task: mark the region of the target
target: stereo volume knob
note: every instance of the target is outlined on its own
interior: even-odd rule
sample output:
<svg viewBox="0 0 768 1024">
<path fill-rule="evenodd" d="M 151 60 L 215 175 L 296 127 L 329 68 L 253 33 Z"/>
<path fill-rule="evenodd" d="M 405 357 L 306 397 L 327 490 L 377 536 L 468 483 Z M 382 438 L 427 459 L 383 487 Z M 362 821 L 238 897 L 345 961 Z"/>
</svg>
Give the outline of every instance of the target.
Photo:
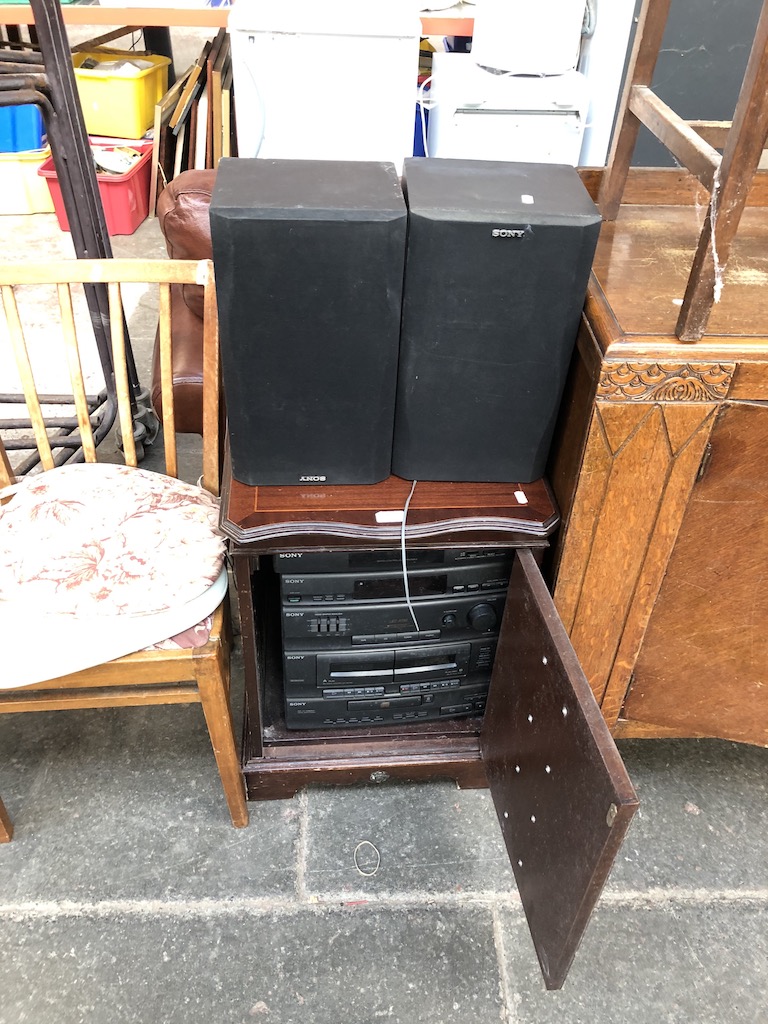
<svg viewBox="0 0 768 1024">
<path fill-rule="evenodd" d="M 484 632 L 494 628 L 497 623 L 497 616 L 496 611 L 493 606 L 487 603 L 481 603 L 472 607 L 468 613 L 468 620 L 470 625 L 475 631 Z"/>
</svg>

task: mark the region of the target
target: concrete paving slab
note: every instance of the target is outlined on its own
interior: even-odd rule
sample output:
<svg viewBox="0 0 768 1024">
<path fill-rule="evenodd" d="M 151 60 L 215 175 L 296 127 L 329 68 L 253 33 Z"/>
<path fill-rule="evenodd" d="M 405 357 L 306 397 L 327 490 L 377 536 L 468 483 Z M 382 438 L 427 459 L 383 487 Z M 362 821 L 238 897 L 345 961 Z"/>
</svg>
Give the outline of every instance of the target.
<svg viewBox="0 0 768 1024">
<path fill-rule="evenodd" d="M 459 790 L 453 782 L 356 787 L 351 789 L 309 789 L 306 882 L 307 891 L 314 893 L 384 897 L 404 893 L 513 893 L 516 889 L 490 796 L 486 790 Z"/>
<path fill-rule="evenodd" d="M 499 1024 L 502 1007 L 491 914 L 485 910 L 425 909 L 316 908 L 295 912 L 252 914 L 238 906 L 207 908 L 204 913 L 192 906 L 163 908 L 152 914 L 117 914 L 106 918 L 86 912 L 4 920 L 0 935 L 0 1024 L 155 1024 L 270 1024 L 377 1024 Z"/>
<path fill-rule="evenodd" d="M 282 801 L 252 805 L 250 826 L 242 830 L 232 828 L 200 707 L 171 706 L 0 716 L 0 792 L 16 827 L 13 843 L 0 848 L 0 899 L 4 905 L 35 901 L 62 900 L 232 898 L 294 898 L 296 883 L 295 847 L 299 826 L 299 804 Z"/>
<path fill-rule="evenodd" d="M 696 906 L 672 902 L 665 906 L 603 906 L 596 912 L 562 991 L 547 992 L 536 966 L 527 927 L 519 914 L 501 909 L 506 996 L 510 1007 L 510 1024 L 626 1024 L 637 1021 L 653 1024 L 763 1024 L 768 1006 L 768 901 L 761 904 L 743 901 L 733 904 L 702 903 Z"/>
<path fill-rule="evenodd" d="M 642 741 L 621 742 L 620 750 L 638 792 L 640 808 L 633 822 L 608 887 L 613 891 L 665 888 L 758 890 L 768 888 L 768 858 L 765 851 L 768 832 L 768 749 L 714 740 Z"/>
</svg>

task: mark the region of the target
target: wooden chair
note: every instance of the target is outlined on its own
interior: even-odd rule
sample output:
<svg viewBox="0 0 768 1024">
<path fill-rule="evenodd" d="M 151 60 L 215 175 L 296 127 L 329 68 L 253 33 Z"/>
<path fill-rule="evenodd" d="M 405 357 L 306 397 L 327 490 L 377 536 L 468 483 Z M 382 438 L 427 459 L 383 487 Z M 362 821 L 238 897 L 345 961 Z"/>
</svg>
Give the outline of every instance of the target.
<svg viewBox="0 0 768 1024">
<path fill-rule="evenodd" d="M 202 485 L 216 496 L 219 492 L 219 378 L 218 335 L 213 268 L 211 261 L 108 260 L 0 264 L 0 286 L 13 353 L 20 376 L 43 471 L 54 467 L 52 443 L 37 394 L 24 328 L 19 313 L 18 289 L 25 286 L 25 300 L 34 302 L 30 286 L 55 285 L 58 292 L 59 330 L 50 334 L 66 353 L 78 422 L 77 434 L 85 461 L 97 462 L 80 359 L 78 333 L 73 315 L 72 286 L 88 282 L 105 282 L 108 287 L 118 410 L 126 465 L 137 466 L 131 419 L 131 400 L 125 354 L 121 287 L 129 283 L 147 284 L 158 289 L 165 456 L 166 474 L 179 475 L 173 405 L 170 306 L 170 284 L 202 285 L 204 289 L 204 427 L 202 447 Z M 0 690 L 0 713 L 193 702 L 201 703 L 233 824 L 238 828 L 247 825 L 248 815 L 229 702 L 229 630 L 226 601 L 214 612 L 211 634 L 205 646 L 192 649 L 146 649 L 102 665 L 45 682 L 11 690 Z M 10 461 L 0 443 L 0 488 L 14 482 Z M 9 840 L 12 833 L 10 819 L 0 803 L 0 842 Z"/>
<path fill-rule="evenodd" d="M 758 167 L 768 132 L 768 104 L 765 99 L 768 86 L 768 0 L 763 5 L 732 122 L 685 121 L 656 96 L 650 87 L 672 0 L 644 0 L 638 19 L 638 26 L 607 165 L 597 201 L 605 220 L 614 220 L 618 213 L 640 125 L 644 124 L 711 194 L 675 332 L 680 341 L 697 341 L 702 337 L 722 282 L 722 276 L 747 198 L 752 179 Z"/>
</svg>

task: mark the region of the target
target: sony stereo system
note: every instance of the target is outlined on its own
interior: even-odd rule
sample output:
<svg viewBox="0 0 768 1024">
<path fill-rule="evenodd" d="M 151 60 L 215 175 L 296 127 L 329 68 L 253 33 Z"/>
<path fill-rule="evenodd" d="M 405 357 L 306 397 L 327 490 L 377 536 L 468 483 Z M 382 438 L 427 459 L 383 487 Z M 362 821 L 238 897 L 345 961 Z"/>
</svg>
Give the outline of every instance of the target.
<svg viewBox="0 0 768 1024">
<path fill-rule="evenodd" d="M 217 287 L 222 358 L 233 476 L 248 485 L 373 484 L 393 474 L 415 480 L 528 482 L 543 475 L 599 230 L 600 216 L 573 166 L 414 158 L 405 160 L 402 186 L 393 164 L 356 161 L 224 159 L 219 164 L 210 212 Z"/>
<path fill-rule="evenodd" d="M 573 166 L 438 159 L 407 159 L 401 183 L 393 164 L 358 161 L 224 159 L 219 164 L 210 212 L 232 474 L 245 485 L 370 485 L 395 475 L 412 480 L 527 482 L 542 477 L 575 339 L 601 219 Z M 407 550 L 404 576 L 400 550 L 357 552 L 287 552 L 273 556 L 279 580 L 285 719 L 288 729 L 368 728 L 480 716 L 485 708 L 512 557 L 501 549 Z"/>
<path fill-rule="evenodd" d="M 272 557 L 279 581 L 286 727 L 290 729 L 368 728 L 483 715 L 509 577 L 512 554 L 506 549 L 407 550 L 408 607 L 400 550 L 345 552 L 286 552 Z"/>
</svg>

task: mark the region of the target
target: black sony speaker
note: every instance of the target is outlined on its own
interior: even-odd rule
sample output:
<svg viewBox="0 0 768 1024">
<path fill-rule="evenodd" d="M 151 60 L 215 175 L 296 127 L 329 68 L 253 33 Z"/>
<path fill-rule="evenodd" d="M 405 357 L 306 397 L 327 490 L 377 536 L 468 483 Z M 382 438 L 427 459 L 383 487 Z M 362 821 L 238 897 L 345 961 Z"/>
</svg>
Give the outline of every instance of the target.
<svg viewBox="0 0 768 1024">
<path fill-rule="evenodd" d="M 407 213 L 395 166 L 389 163 L 250 159 L 224 159 L 219 163 L 210 213 L 218 302 L 222 360 L 233 475 L 250 486 L 312 483 L 372 484 L 390 475 Z"/>
<path fill-rule="evenodd" d="M 404 179 L 409 221 L 392 472 L 408 479 L 499 482 L 527 482 L 542 477 L 578 326 L 601 218 L 574 168 L 569 166 L 419 158 L 406 160 Z"/>
</svg>

